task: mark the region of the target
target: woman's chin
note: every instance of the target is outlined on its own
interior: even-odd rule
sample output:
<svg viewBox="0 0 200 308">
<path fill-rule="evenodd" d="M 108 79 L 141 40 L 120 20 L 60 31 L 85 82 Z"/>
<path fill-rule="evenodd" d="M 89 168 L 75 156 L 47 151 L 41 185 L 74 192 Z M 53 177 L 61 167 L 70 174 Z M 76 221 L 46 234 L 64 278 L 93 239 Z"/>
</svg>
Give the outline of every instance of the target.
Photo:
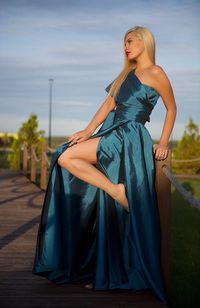
<svg viewBox="0 0 200 308">
<path fill-rule="evenodd" d="M 131 55 L 127 55 L 127 60 L 130 61 L 134 61 L 135 57 L 134 57 Z"/>
</svg>

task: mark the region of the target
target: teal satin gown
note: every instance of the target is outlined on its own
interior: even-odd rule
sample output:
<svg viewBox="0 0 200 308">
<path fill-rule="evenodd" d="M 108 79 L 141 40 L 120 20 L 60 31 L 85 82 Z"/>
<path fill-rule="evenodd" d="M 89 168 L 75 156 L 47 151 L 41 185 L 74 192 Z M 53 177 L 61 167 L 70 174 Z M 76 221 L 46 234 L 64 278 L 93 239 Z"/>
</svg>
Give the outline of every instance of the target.
<svg viewBox="0 0 200 308">
<path fill-rule="evenodd" d="M 104 191 L 79 179 L 57 164 L 57 159 L 69 146 L 69 142 L 61 144 L 54 153 L 51 161 L 47 187 L 44 200 L 38 232 L 34 263 L 32 273 L 45 277 L 57 284 L 62 284 L 72 282 L 93 282 L 94 290 L 127 289 L 134 291 L 150 290 L 163 302 L 167 303 L 168 299 L 165 291 L 161 268 L 161 240 L 160 223 L 154 181 L 154 171 L 153 142 L 149 133 L 144 125 L 146 121 L 150 121 L 150 115 L 159 97 L 158 91 L 149 86 L 141 83 L 131 69 L 124 81 L 115 99 L 117 105 L 108 115 L 100 128 L 91 138 L 102 136 L 97 146 L 97 162 L 96 167 L 101 171 L 114 183 L 125 183 L 129 207 L 129 213 Z M 112 83 L 105 89 L 108 91 Z"/>
</svg>

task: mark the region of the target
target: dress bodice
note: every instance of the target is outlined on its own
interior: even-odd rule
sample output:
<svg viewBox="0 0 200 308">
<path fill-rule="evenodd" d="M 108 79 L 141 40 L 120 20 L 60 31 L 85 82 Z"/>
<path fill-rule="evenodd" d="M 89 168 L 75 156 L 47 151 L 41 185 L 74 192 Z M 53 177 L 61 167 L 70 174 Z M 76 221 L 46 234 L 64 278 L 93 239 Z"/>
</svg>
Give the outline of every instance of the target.
<svg viewBox="0 0 200 308">
<path fill-rule="evenodd" d="M 142 83 L 134 73 L 135 72 L 131 70 L 128 74 L 121 86 L 119 90 L 115 99 L 116 103 L 114 121 L 114 123 L 125 120 L 134 120 L 143 124 L 147 121 L 150 122 L 150 115 L 154 107 L 155 106 L 160 95 L 155 89 L 148 85 Z M 108 92 L 111 86 L 114 81 L 113 81 L 104 89 Z"/>
</svg>

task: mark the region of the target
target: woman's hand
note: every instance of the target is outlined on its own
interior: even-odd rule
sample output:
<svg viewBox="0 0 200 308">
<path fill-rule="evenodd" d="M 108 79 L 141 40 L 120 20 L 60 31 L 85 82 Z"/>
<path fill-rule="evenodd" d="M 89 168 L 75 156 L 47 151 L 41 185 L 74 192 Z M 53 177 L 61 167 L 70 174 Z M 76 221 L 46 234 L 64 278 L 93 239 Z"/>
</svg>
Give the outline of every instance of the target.
<svg viewBox="0 0 200 308">
<path fill-rule="evenodd" d="M 169 148 L 168 147 L 167 145 L 155 144 L 153 144 L 153 150 L 155 157 L 156 160 L 163 160 L 167 157 Z"/>
<path fill-rule="evenodd" d="M 82 142 L 88 139 L 89 139 L 89 138 L 92 134 L 93 132 L 87 129 L 86 129 L 79 131 L 70 136 L 67 142 L 70 142 L 69 146 L 70 144 L 70 146 L 74 144 Z"/>
</svg>

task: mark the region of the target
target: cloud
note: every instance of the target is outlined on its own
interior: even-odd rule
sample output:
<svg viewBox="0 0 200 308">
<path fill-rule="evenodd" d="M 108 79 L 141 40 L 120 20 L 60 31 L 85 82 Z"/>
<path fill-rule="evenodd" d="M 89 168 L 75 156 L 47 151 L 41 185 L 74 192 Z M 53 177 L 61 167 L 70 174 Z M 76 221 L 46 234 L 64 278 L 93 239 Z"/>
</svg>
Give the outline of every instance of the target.
<svg viewBox="0 0 200 308">
<path fill-rule="evenodd" d="M 124 2 L 116 0 L 89 1 L 75 0 L 59 1 L 19 0 L 1 0 L 0 5 L 0 37 L 1 41 L 0 64 L 0 101 L 2 115 L 8 116 L 7 124 L 14 113 L 19 121 L 20 112 L 25 118 L 32 110 L 42 117 L 48 119 L 49 78 L 54 78 L 53 91 L 54 113 L 55 119 L 62 119 L 66 116 L 81 122 L 81 119 L 89 119 L 99 107 L 105 96 L 105 88 L 121 70 L 123 62 L 123 36 L 126 30 L 133 26 L 141 23 L 150 28 L 156 38 L 157 48 L 157 64 L 161 65 L 169 76 L 180 112 L 177 116 L 177 122 L 181 127 L 187 119 L 187 115 L 191 114 L 199 123 L 199 80 L 200 76 L 199 45 L 199 1 L 184 2 L 180 5 L 180 1 L 169 1 L 165 2 L 155 1 L 136 1 L 128 0 Z M 160 99 L 152 115 L 152 123 L 156 123 L 160 113 L 165 114 L 165 109 Z M 176 125 L 175 130 L 181 131 Z"/>
</svg>

